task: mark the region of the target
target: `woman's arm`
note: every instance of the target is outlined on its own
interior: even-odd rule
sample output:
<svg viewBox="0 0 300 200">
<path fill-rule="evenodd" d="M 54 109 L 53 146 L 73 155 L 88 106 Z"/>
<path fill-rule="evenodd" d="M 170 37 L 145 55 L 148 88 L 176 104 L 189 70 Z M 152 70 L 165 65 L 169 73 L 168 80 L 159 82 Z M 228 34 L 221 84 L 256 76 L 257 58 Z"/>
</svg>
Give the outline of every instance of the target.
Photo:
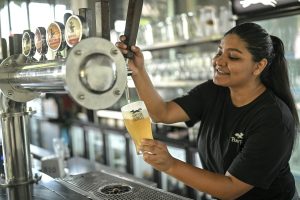
<svg viewBox="0 0 300 200">
<path fill-rule="evenodd" d="M 206 170 L 200 169 L 176 159 L 174 159 L 173 165 L 164 173 L 166 173 L 185 183 L 187 185 L 198 190 L 209 194 L 220 199 L 235 199 L 239 197 L 254 187 L 243 182 L 233 176 L 228 172 L 224 175 L 211 172 Z"/>
<path fill-rule="evenodd" d="M 149 113 L 153 121 L 155 122 L 172 123 L 186 121 L 189 119 L 187 115 L 182 108 L 175 103 L 171 101 L 172 102 L 165 102 L 158 93 L 155 89 L 144 67 L 142 69 L 138 71 L 132 75 L 132 78 L 134 82 L 139 96 L 145 103 Z"/>
<path fill-rule="evenodd" d="M 134 82 L 139 96 L 145 103 L 152 120 L 156 122 L 171 123 L 186 121 L 190 118 L 188 116 L 185 112 L 180 106 L 173 102 L 164 102 L 164 101 L 155 89 L 146 71 L 144 64 L 144 58 L 140 48 L 136 47 L 137 46 L 132 46 L 132 52 L 134 53 L 134 57 L 128 61 L 128 66 L 131 71 L 132 69 L 132 78 Z M 125 35 L 120 37 L 121 42 L 117 42 L 116 45 L 125 55 L 128 52 L 127 47 L 123 42 L 125 39 Z"/>
<path fill-rule="evenodd" d="M 198 190 L 209 194 L 220 199 L 235 199 L 247 192 L 254 187 L 239 180 L 227 172 L 226 174 L 219 174 L 215 173 L 195 167 L 189 164 L 183 162 L 171 156 L 168 151 L 166 145 L 158 141 L 154 140 L 144 139 L 141 145 L 141 150 L 144 152 L 143 155 L 144 160 L 158 170 L 166 173 L 185 183 L 187 185 Z"/>
</svg>

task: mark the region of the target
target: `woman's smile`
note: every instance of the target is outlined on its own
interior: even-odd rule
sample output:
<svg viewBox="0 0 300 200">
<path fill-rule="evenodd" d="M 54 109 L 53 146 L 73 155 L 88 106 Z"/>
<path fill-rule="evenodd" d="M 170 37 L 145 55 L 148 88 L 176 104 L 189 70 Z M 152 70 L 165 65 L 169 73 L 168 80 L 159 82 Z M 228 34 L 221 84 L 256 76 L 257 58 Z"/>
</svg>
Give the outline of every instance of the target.
<svg viewBox="0 0 300 200">
<path fill-rule="evenodd" d="M 218 68 L 215 69 L 216 75 L 222 75 L 220 76 L 226 75 L 230 75 L 230 73 L 222 69 Z"/>
</svg>

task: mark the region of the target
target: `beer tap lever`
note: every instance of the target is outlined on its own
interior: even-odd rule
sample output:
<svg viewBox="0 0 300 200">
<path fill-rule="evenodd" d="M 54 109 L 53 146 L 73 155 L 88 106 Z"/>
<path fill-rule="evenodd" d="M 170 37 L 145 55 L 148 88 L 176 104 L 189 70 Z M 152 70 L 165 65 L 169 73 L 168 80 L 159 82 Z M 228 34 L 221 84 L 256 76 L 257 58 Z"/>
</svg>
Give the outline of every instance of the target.
<svg viewBox="0 0 300 200">
<path fill-rule="evenodd" d="M 141 14 L 143 5 L 143 0 L 129 0 L 128 8 L 127 13 L 125 29 L 124 34 L 126 36 L 126 40 L 123 42 L 127 45 L 128 49 L 128 53 L 123 55 L 126 57 L 125 58 L 133 59 L 133 53 L 131 50 L 131 46 L 135 45 L 138 31 Z"/>
</svg>

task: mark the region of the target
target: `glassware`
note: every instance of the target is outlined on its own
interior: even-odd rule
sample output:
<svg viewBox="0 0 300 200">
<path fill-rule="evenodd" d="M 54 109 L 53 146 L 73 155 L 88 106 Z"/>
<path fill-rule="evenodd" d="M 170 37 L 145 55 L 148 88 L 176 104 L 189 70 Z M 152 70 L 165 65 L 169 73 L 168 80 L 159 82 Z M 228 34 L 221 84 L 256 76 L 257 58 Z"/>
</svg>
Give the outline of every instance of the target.
<svg viewBox="0 0 300 200">
<path fill-rule="evenodd" d="M 142 154 L 143 153 L 139 150 L 141 142 L 142 138 L 153 139 L 151 125 L 151 121 L 146 107 L 143 101 L 137 101 L 124 105 L 121 109 L 125 125 L 136 147 L 136 151 L 138 155 Z"/>
<path fill-rule="evenodd" d="M 58 138 L 53 138 L 53 146 L 56 157 L 57 155 L 60 159 L 64 160 L 65 149 L 65 145 L 62 139 Z"/>
<path fill-rule="evenodd" d="M 229 9 L 225 6 L 221 6 L 219 9 L 219 25 L 220 33 L 224 34 L 225 33 L 231 28 L 234 26 L 232 16 L 232 14 Z"/>
<path fill-rule="evenodd" d="M 199 12 L 200 22 L 203 26 L 204 34 L 206 36 L 210 36 L 215 34 L 219 34 L 218 23 L 218 19 L 216 15 L 216 8 L 213 6 L 206 6 L 202 8 L 201 8 Z"/>
<path fill-rule="evenodd" d="M 167 17 L 165 21 L 167 34 L 167 40 L 170 41 L 175 41 L 177 39 L 175 35 L 174 27 L 172 21 L 172 17 Z"/>
<path fill-rule="evenodd" d="M 165 21 L 156 21 L 158 22 L 154 22 L 152 30 L 153 32 L 153 42 L 155 43 L 166 42 L 168 40 L 167 35 L 167 30 L 166 26 Z"/>
<path fill-rule="evenodd" d="M 174 15 L 176 16 L 172 17 L 172 21 L 173 25 L 174 36 L 177 41 L 184 40 L 183 28 L 181 16 L 179 15 Z"/>
<path fill-rule="evenodd" d="M 183 38 L 184 40 L 188 40 L 190 38 L 189 27 L 188 21 L 188 17 L 186 13 L 182 13 L 180 16 L 182 25 L 183 34 Z"/>
<path fill-rule="evenodd" d="M 188 25 L 189 35 L 189 39 L 191 39 L 195 37 L 203 37 L 204 35 L 203 31 L 203 27 L 201 23 L 200 24 L 195 13 L 193 12 L 188 12 L 187 15 Z"/>
</svg>

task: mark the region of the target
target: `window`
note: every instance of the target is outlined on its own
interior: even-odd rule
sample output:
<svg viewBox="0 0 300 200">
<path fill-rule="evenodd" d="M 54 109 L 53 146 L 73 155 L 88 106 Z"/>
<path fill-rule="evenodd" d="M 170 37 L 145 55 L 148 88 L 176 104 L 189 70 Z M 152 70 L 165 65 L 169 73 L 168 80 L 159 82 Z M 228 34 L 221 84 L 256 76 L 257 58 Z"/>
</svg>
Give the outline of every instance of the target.
<svg viewBox="0 0 300 200">
<path fill-rule="evenodd" d="M 28 29 L 29 28 L 28 23 L 28 19 L 26 3 L 25 2 L 19 3 L 21 2 L 17 2 L 11 1 L 9 4 L 10 13 L 11 23 L 11 33 L 14 34 L 19 33 L 17 34 L 22 34 L 24 30 Z M 9 25 L 5 23 L 4 25 L 6 26 Z"/>
<path fill-rule="evenodd" d="M 32 2 L 30 3 L 29 4 L 29 12 L 30 14 L 29 18 L 30 22 L 30 28 L 33 32 L 37 27 L 44 27 L 47 29 L 50 23 L 54 21 L 54 13 L 53 6 L 47 3 L 38 3 Z"/>
<path fill-rule="evenodd" d="M 5 38 L 9 38 L 8 37 L 10 34 L 9 17 L 8 16 L 8 6 L 6 5 L 1 9 L 0 13 L 1 31 L 1 37 Z"/>
</svg>

